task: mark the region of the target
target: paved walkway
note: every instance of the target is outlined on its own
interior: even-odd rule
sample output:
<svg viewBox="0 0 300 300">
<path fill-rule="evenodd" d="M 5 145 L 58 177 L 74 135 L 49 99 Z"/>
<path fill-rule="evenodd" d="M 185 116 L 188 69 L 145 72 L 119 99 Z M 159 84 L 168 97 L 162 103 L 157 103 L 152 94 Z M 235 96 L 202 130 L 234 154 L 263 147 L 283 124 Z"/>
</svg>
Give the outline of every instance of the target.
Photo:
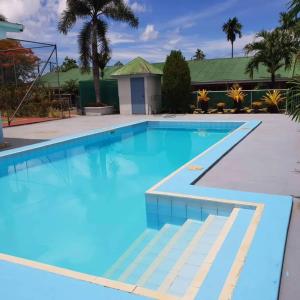
<svg viewBox="0 0 300 300">
<path fill-rule="evenodd" d="M 289 195 L 300 198 L 300 124 L 293 123 L 287 116 L 281 115 L 260 114 L 256 115 L 181 115 L 171 119 L 196 120 L 241 120 L 254 119 L 261 120 L 263 123 L 210 170 L 197 184 L 215 187 L 265 193 Z M 46 139 L 83 132 L 98 128 L 109 127 L 117 124 L 121 124 L 144 119 L 159 119 L 160 117 L 123 116 L 113 115 L 114 116 L 91 117 L 79 117 L 51 122 L 3 129 L 6 138 L 16 139 L 16 141 L 22 139 L 31 143 Z M 300 245 L 299 235 L 300 231 L 300 200 L 295 199 L 287 243 L 280 295 L 280 300 L 290 300 L 297 299 L 300 294 L 300 261 L 299 257 Z"/>
</svg>

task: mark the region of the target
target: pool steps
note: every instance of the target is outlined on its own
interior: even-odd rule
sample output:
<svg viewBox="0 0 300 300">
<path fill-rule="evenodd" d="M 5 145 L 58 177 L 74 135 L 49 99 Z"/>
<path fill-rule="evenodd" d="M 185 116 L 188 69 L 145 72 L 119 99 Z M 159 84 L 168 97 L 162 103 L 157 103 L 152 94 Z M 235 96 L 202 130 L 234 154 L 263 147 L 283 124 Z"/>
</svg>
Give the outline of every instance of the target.
<svg viewBox="0 0 300 300">
<path fill-rule="evenodd" d="M 193 282 L 192 286 L 196 287 L 194 289 L 193 295 L 200 299 L 228 299 L 232 297 L 226 295 L 223 290 L 224 286 L 230 275 L 234 262 L 237 258 L 238 253 L 243 246 L 243 243 L 246 237 L 246 233 L 254 215 L 255 211 L 251 209 L 239 209 L 239 212 L 235 219 L 235 221 L 230 231 L 227 235 L 226 239 L 223 243 L 222 248 L 218 255 L 214 261 L 214 263 L 202 284 L 198 282 Z"/>
<path fill-rule="evenodd" d="M 225 253 L 233 259 L 242 242 L 241 240 L 250 221 L 253 211 L 246 209 L 234 208 L 228 217 L 223 216 L 209 215 L 204 222 L 192 219 L 187 219 L 185 223 L 181 226 L 166 224 L 158 231 L 157 230 L 147 229 L 119 259 L 106 274 L 108 278 L 135 285 L 138 287 L 159 292 L 160 294 L 180 299 L 194 299 L 199 292 L 206 296 L 208 291 L 212 289 L 216 289 L 216 281 L 212 280 L 217 276 L 220 279 L 218 289 L 220 293 L 224 283 L 230 270 L 228 267 L 231 263 L 226 263 L 227 259 L 226 255 L 220 249 L 226 246 Z M 226 272 L 220 271 L 226 264 L 227 266 Z M 241 238 L 231 238 L 237 236 Z M 232 237 L 232 231 L 235 233 Z"/>
<path fill-rule="evenodd" d="M 109 269 L 103 276 L 112 279 L 117 279 L 121 274 L 124 269 L 126 269 L 139 252 L 141 252 L 148 242 L 156 235 L 158 231 L 153 229 L 146 229 L 131 245 L 126 251 Z"/>
<path fill-rule="evenodd" d="M 224 217 L 214 216 L 210 215 L 201 229 L 197 233 L 192 241 L 184 251 L 179 259 L 159 287 L 160 292 L 179 296 L 183 296 L 189 287 L 201 267 L 204 263 L 223 228 L 228 218 Z"/>
<path fill-rule="evenodd" d="M 165 224 L 157 234 L 146 246 L 141 252 L 121 275 L 117 280 L 129 283 L 134 284 L 141 275 L 146 271 L 147 267 L 151 264 L 153 260 L 167 244 L 174 234 L 179 230 L 180 226 L 173 225 L 169 224 Z"/>
</svg>

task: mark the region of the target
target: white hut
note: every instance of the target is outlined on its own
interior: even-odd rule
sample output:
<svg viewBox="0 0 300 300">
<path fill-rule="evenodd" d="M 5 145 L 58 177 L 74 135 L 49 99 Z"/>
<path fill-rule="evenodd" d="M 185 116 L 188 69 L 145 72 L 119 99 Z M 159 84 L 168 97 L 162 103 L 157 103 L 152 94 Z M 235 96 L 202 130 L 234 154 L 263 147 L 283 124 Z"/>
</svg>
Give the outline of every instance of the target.
<svg viewBox="0 0 300 300">
<path fill-rule="evenodd" d="M 118 88 L 120 107 L 120 114 L 126 115 L 130 114 L 155 114 L 160 112 L 161 104 L 161 81 L 162 71 L 152 65 L 140 57 L 138 57 L 121 68 L 111 75 L 118 80 Z"/>
</svg>

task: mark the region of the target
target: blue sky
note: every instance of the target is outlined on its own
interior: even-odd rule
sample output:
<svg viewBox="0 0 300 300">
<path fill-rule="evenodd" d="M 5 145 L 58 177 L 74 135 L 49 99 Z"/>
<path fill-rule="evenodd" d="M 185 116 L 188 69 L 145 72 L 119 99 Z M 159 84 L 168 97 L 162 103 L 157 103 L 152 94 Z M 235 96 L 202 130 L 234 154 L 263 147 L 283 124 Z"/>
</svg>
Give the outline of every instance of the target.
<svg viewBox="0 0 300 300">
<path fill-rule="evenodd" d="M 113 51 L 112 58 L 112 63 L 118 60 L 126 62 L 139 55 L 152 62 L 164 61 L 167 54 L 173 49 L 181 49 L 188 60 L 198 48 L 202 49 L 209 58 L 230 56 L 230 45 L 221 29 L 223 23 L 230 17 L 237 16 L 243 25 L 243 38 L 237 41 L 235 47 L 235 56 L 242 56 L 244 45 L 253 40 L 256 32 L 262 29 L 270 30 L 277 26 L 280 12 L 286 10 L 288 0 L 179 0 L 126 0 L 140 19 L 140 25 L 138 29 L 132 29 L 123 24 L 110 22 L 110 28 L 109 37 Z M 60 60 L 67 55 L 78 59 L 77 34 L 80 27 L 80 23 L 66 36 L 57 33 L 57 22 L 60 12 L 64 9 L 66 0 L 0 0 L 0 11 L 11 21 L 25 24 L 25 32 L 16 37 L 33 40 L 57 43 L 59 51 Z"/>
</svg>

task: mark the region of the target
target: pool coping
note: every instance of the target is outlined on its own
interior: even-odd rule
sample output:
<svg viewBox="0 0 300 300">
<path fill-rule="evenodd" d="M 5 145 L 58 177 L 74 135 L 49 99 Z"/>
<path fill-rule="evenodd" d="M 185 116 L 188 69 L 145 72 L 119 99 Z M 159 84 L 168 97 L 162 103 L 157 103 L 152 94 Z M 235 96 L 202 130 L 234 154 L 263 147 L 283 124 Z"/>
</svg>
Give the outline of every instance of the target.
<svg viewBox="0 0 300 300">
<path fill-rule="evenodd" d="M 192 185 L 225 155 L 252 132 L 262 122 L 253 120 L 249 121 L 199 121 L 157 120 L 153 121 L 143 120 L 92 131 L 85 133 L 59 138 L 44 142 L 11 150 L 7 150 L 0 153 L 0 159 L 23 154 L 37 149 L 50 147 L 54 145 L 107 132 L 144 123 L 194 123 L 241 123 L 243 124 L 222 139 L 166 177 L 156 184 L 146 192 L 146 195 L 163 195 L 179 197 L 185 197 L 189 199 L 228 203 L 243 206 L 248 206 L 255 207 L 257 214 L 251 221 L 247 231 L 247 237 L 243 243 L 247 246 L 241 247 L 239 254 L 239 259 L 232 269 L 222 292 L 222 299 L 230 299 L 237 282 L 257 228 L 264 210 L 265 203 L 248 202 L 242 200 L 233 200 L 217 197 L 215 198 L 192 194 L 194 193 L 185 194 L 185 186 Z M 89 282 L 106 287 L 147 297 L 151 297 L 159 299 L 178 299 L 178 298 L 134 285 L 128 284 L 122 282 L 110 280 L 105 278 L 86 274 L 37 262 L 0 253 L 0 260 L 1 260 L 34 268 L 72 278 Z M 179 178 L 182 188 L 182 192 L 170 192 L 170 187 L 178 182 Z M 213 152 L 213 157 L 207 165 L 203 165 L 201 160 Z"/>
</svg>

